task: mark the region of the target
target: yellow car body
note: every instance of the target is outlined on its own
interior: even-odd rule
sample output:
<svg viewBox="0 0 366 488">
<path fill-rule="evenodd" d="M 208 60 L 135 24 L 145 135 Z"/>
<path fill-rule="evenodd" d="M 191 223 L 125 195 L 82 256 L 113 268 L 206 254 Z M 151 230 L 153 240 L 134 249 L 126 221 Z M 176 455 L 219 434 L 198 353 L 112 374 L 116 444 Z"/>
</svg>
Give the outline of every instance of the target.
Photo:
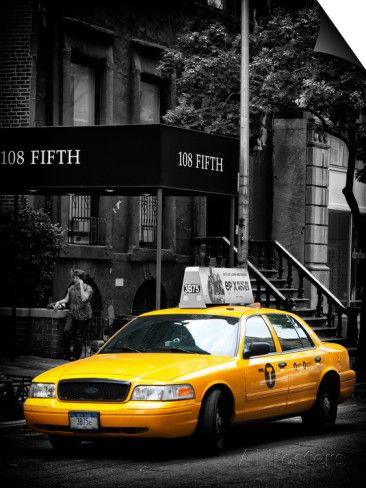
<svg viewBox="0 0 366 488">
<path fill-rule="evenodd" d="M 147 313 L 132 321 L 117 333 L 93 356 L 57 367 L 43 373 L 33 380 L 33 384 L 55 384 L 54 397 L 29 397 L 24 403 L 24 413 L 28 426 L 33 430 L 49 434 L 53 438 L 144 437 L 167 438 L 190 436 L 202 427 L 208 442 L 215 443 L 219 434 L 211 431 L 220 428 L 221 419 L 216 408 L 220 400 L 225 412 L 226 425 L 255 420 L 302 415 L 319 422 L 319 401 L 327 412 L 333 399 L 335 404 L 343 401 L 352 394 L 355 383 L 355 372 L 351 369 L 347 350 L 341 345 L 322 342 L 308 325 L 299 317 L 291 313 L 277 310 L 239 306 L 216 306 L 205 309 L 166 309 Z M 204 326 L 209 328 L 214 316 L 237 323 L 237 341 L 231 355 L 190 353 L 172 349 L 165 352 L 108 352 L 108 345 L 125 329 L 133 337 L 134 327 L 137 331 L 140 318 L 151 321 L 175 317 L 176 324 L 186 315 L 205 320 Z M 66 399 L 60 396 L 60 384 L 68 388 L 88 385 L 88 391 L 93 398 L 93 382 L 99 387 L 102 383 L 125 382 L 127 395 L 122 401 L 95 400 L 88 398 Z M 276 330 L 273 323 L 294 320 L 300 325 L 307 338 L 307 346 L 283 350 L 277 330 L 286 331 L 286 326 Z M 151 394 L 147 387 L 177 385 L 175 394 L 183 396 L 173 400 L 151 400 L 134 398 L 134 390 L 142 384 L 142 394 Z M 273 339 L 272 351 L 254 355 L 248 352 L 249 342 L 253 341 L 252 348 L 268 347 L 266 338 L 264 346 L 258 346 L 255 335 L 249 335 L 249 329 L 259 323 L 262 328 L 264 321 Z M 88 425 L 71 425 L 71 417 L 76 416 L 76 422 L 82 423 L 84 413 L 97 419 L 98 428 L 89 429 Z M 327 399 L 320 398 L 325 384 L 334 393 Z"/>
</svg>

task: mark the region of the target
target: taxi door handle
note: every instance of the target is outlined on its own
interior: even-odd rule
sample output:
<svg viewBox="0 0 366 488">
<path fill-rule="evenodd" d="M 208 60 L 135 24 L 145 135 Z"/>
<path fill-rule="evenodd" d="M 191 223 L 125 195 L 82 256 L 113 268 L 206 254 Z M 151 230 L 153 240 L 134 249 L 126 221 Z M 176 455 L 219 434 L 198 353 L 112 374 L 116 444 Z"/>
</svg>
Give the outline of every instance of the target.
<svg viewBox="0 0 366 488">
<path fill-rule="evenodd" d="M 287 363 L 285 362 L 281 362 L 279 363 L 278 364 L 279 368 L 283 368 L 287 366 Z"/>
<path fill-rule="evenodd" d="M 321 357 L 320 356 L 316 356 L 315 358 L 315 362 L 320 363 L 321 361 Z"/>
</svg>

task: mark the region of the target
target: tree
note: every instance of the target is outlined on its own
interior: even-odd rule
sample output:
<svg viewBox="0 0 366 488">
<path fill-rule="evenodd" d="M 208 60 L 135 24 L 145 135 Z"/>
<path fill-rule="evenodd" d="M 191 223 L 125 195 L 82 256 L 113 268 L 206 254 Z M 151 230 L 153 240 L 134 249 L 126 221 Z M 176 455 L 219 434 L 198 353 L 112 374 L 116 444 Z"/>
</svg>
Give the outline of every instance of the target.
<svg viewBox="0 0 366 488">
<path fill-rule="evenodd" d="M 250 40 L 251 58 L 250 68 L 251 130 L 253 138 L 260 135 L 260 128 L 267 116 L 284 109 L 302 109 L 310 112 L 319 119 L 325 131 L 341 139 L 348 147 L 349 155 L 346 184 L 343 192 L 352 213 L 361 248 L 366 251 L 366 229 L 362 226 L 361 215 L 353 190 L 357 159 L 365 164 L 356 174 L 360 181 L 366 182 L 366 125 L 363 118 L 366 106 L 366 78 L 364 70 L 341 59 L 314 52 L 314 48 L 319 28 L 319 9 L 314 8 L 293 11 L 275 10 L 271 16 L 254 23 Z M 200 25 L 198 20 L 189 22 L 178 39 L 175 49 L 167 50 L 160 67 L 163 75 L 175 74 L 177 78 L 178 106 L 167 113 L 164 122 L 214 133 L 237 135 L 239 130 L 239 90 L 240 42 L 238 34 L 220 23 Z M 361 316 L 360 350 L 366 350 L 366 287 L 364 285 Z"/>
<path fill-rule="evenodd" d="M 209 133 L 227 135 L 239 135 L 239 104 L 240 70 L 240 37 L 238 33 L 217 22 L 211 24 L 207 21 L 196 19 L 189 21 L 178 38 L 174 49 L 170 49 L 164 54 L 160 69 L 161 74 L 165 77 L 176 76 L 176 82 L 178 97 L 178 105 L 164 116 L 164 120 L 167 124 L 186 127 L 190 129 L 201 130 Z"/>
<path fill-rule="evenodd" d="M 357 159 L 365 162 L 366 124 L 360 120 L 360 116 L 365 113 L 366 103 L 365 93 L 366 87 L 366 78 L 364 70 L 338 58 L 314 52 L 313 48 L 315 44 L 319 27 L 318 9 L 306 9 L 292 13 L 286 13 L 280 10 L 264 24 L 257 27 L 252 35 L 253 56 L 250 69 L 252 88 L 252 103 L 256 113 L 271 113 L 281 107 L 299 107 L 310 112 L 320 120 L 325 131 L 341 139 L 348 147 L 349 155 L 346 186 L 343 192 L 351 210 L 360 241 L 365 243 L 364 229 L 362 228 L 360 212 L 353 193 L 353 186 Z M 357 174 L 361 180 L 364 176 L 364 169 Z"/>
<path fill-rule="evenodd" d="M 310 112 L 320 120 L 324 131 L 337 137 L 345 143 L 348 149 L 348 158 L 346 184 L 342 190 L 351 211 L 361 249 L 366 250 L 366 230 L 363 224 L 359 207 L 353 192 L 355 173 L 360 181 L 365 181 L 366 141 L 366 125 L 363 119 L 366 107 L 366 71 L 339 58 L 314 52 L 313 48 L 315 44 L 319 28 L 319 13 L 317 9 L 307 9 L 289 14 L 278 10 L 274 16 L 255 29 L 252 36 L 253 56 L 250 69 L 252 86 L 252 103 L 257 113 L 270 113 L 282 107 L 299 107 Z M 366 351 L 366 285 L 362 290 L 361 323 L 358 363 L 364 362 L 363 356 Z M 364 163 L 356 174 L 356 160 Z"/>
<path fill-rule="evenodd" d="M 2 285 L 1 302 L 2 306 L 9 306 L 13 304 L 13 284 L 16 283 L 16 307 L 43 307 L 47 305 L 50 294 L 52 283 L 55 259 L 58 255 L 61 248 L 61 236 L 62 230 L 57 224 L 53 224 L 49 216 L 41 210 L 33 210 L 23 197 L 19 203 L 19 209 L 16 236 L 15 240 L 14 210 L 3 212 L 1 216 L 0 239 L 2 246 L 2 252 L 0 258 L 2 273 Z M 11 259 L 14 254 L 14 245 L 16 241 L 16 259 Z"/>
</svg>

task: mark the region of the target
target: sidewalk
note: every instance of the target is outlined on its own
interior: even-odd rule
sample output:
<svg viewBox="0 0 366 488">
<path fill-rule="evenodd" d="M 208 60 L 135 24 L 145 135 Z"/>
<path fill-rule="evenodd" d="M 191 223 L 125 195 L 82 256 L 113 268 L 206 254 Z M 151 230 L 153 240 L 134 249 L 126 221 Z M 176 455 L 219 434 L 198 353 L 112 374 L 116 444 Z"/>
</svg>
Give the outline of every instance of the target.
<svg viewBox="0 0 366 488">
<path fill-rule="evenodd" d="M 61 359 L 55 359 L 32 356 L 17 356 L 14 360 L 0 361 L 0 378 L 3 376 L 7 377 L 18 376 L 32 379 L 43 372 L 67 362 L 69 362 Z M 4 432 L 9 430 L 14 431 L 26 428 L 25 419 L 13 420 L 6 420 L 0 419 L 0 431 Z"/>
<path fill-rule="evenodd" d="M 17 356 L 14 360 L 6 361 L 0 361 L 0 375 L 9 375 L 24 376 L 33 378 L 38 375 L 47 370 L 60 365 L 69 362 L 62 359 L 56 359 L 46 358 L 34 356 Z"/>
</svg>

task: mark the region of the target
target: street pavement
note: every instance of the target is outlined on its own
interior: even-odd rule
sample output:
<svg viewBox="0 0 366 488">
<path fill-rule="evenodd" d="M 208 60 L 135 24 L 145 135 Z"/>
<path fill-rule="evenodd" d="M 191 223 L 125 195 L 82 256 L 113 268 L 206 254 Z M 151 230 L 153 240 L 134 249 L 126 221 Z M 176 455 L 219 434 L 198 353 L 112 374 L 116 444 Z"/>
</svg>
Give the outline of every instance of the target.
<svg viewBox="0 0 366 488">
<path fill-rule="evenodd" d="M 33 356 L 17 356 L 14 360 L 0 361 L 0 375 L 9 375 L 24 376 L 33 378 L 39 374 L 54 367 L 55 367 L 68 362 L 62 359 L 56 359 Z"/>
<path fill-rule="evenodd" d="M 365 486 L 364 471 L 366 460 L 366 399 L 355 396 L 339 406 L 337 424 L 333 431 L 325 435 L 309 433 L 299 417 L 275 422 L 263 422 L 243 425 L 232 429 L 222 455 L 214 458 L 204 456 L 193 439 L 184 439 L 159 441 L 144 439 L 127 439 L 122 441 L 85 442 L 75 451 L 59 454 L 52 449 L 46 435 L 25 430 L 0 432 L 0 462 L 1 482 L 3 487 L 32 488 L 91 488 L 172 488 L 226 488 L 242 487 L 257 488 L 360 488 Z"/>
</svg>

